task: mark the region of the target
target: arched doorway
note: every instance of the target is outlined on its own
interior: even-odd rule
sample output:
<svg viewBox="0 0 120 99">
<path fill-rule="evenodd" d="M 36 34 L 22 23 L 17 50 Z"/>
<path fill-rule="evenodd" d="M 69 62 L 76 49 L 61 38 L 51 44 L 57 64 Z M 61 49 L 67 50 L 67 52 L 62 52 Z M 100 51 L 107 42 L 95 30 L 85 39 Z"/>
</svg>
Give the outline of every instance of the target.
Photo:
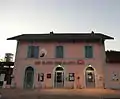
<svg viewBox="0 0 120 99">
<path fill-rule="evenodd" d="M 57 88 L 63 88 L 64 86 L 64 70 L 62 66 L 58 65 L 55 69 L 54 74 L 54 87 Z"/>
<path fill-rule="evenodd" d="M 34 76 L 34 69 L 31 67 L 27 67 L 25 71 L 24 86 L 24 88 L 33 88 Z"/>
<path fill-rule="evenodd" d="M 94 88 L 95 86 L 95 71 L 93 67 L 89 66 L 88 66 L 85 71 L 85 75 L 86 87 L 89 88 Z"/>
</svg>

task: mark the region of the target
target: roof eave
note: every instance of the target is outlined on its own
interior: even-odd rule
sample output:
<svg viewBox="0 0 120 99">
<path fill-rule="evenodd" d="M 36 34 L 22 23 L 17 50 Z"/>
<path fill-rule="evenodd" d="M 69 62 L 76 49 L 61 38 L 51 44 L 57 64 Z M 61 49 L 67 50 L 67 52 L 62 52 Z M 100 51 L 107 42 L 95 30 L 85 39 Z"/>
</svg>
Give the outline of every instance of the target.
<svg viewBox="0 0 120 99">
<path fill-rule="evenodd" d="M 34 41 L 32 40 L 37 41 L 96 41 L 97 40 L 97 41 L 101 39 L 92 39 L 87 38 L 83 39 L 28 39 L 16 38 L 9 38 L 6 40 L 15 40 L 19 41 L 17 40 L 26 41 Z"/>
<path fill-rule="evenodd" d="M 111 40 L 109 39 L 114 40 L 114 38 L 113 37 L 104 35 L 105 36 L 104 39 L 108 39 Z"/>
<path fill-rule="evenodd" d="M 16 36 L 8 38 L 6 39 L 8 40 L 16 40 L 20 39 L 21 35 L 22 37 L 23 35 L 24 34 Z"/>
<path fill-rule="evenodd" d="M 8 38 L 6 39 L 9 40 L 16 40 L 18 39 Z"/>
<path fill-rule="evenodd" d="M 23 37 L 26 36 L 27 36 L 27 34 L 23 34 L 21 35 L 16 36 L 9 38 L 6 39 L 9 40 L 32 40 L 32 38 L 27 38 L 27 39 Z M 101 34 L 99 34 L 103 36 L 95 38 L 93 39 L 101 39 L 106 40 L 108 39 L 111 40 L 109 39 L 114 40 L 114 38 L 113 37 Z M 85 39 L 90 39 L 88 38 L 84 38 Z M 46 35 L 51 36 L 49 34 Z M 39 38 L 35 39 L 38 40 L 38 39 Z M 45 35 L 45 34 L 44 33 L 44 35 Z M 56 33 L 56 35 L 57 35 L 57 34 Z M 63 35 L 63 34 L 62 33 L 62 35 Z M 82 38 L 82 39 L 83 39 L 83 38 Z"/>
<path fill-rule="evenodd" d="M 110 39 L 114 40 L 114 38 L 112 37 L 107 38 Z"/>
</svg>

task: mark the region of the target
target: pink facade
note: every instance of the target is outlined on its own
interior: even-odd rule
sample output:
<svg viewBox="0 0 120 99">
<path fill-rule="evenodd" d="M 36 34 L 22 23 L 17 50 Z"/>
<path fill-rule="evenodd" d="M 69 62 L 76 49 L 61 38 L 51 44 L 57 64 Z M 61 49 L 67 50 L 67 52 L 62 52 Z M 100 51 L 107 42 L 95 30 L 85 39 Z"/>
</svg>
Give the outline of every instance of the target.
<svg viewBox="0 0 120 99">
<path fill-rule="evenodd" d="M 45 75 L 48 73 L 51 73 L 52 78 L 47 80 L 46 75 L 44 79 L 45 79 L 44 82 L 40 82 L 42 83 L 42 87 L 52 88 L 54 83 L 54 67 L 55 69 L 56 65 L 43 65 L 39 64 L 37 65 L 36 66 L 35 61 L 48 60 L 68 60 L 75 60 L 75 61 L 79 60 L 83 60 L 84 62 L 84 64 L 72 65 L 63 65 L 65 71 L 65 75 L 67 78 L 68 73 L 72 72 L 75 73 L 75 80 L 76 81 L 72 82 L 65 81 L 65 86 L 63 87 L 70 88 L 74 85 L 75 89 L 79 83 L 82 88 L 86 87 L 85 80 L 85 70 L 89 64 L 92 65 L 93 68 L 95 68 L 95 87 L 103 87 L 104 83 L 104 81 L 99 79 L 100 76 L 104 78 L 104 72 L 103 70 L 106 64 L 105 63 L 105 52 L 104 45 L 100 43 L 83 43 L 79 42 L 75 43 L 59 43 L 55 42 L 49 43 L 43 43 L 37 42 L 33 43 L 25 42 L 21 42 L 19 43 L 18 44 L 18 48 L 17 48 L 15 64 L 14 72 L 16 85 L 17 87 L 21 88 L 23 87 L 25 71 L 26 67 L 31 66 L 33 67 L 35 71 L 34 78 L 34 86 L 37 87 L 39 86 L 39 82 L 37 81 L 38 77 L 38 75 L 37 74 L 42 72 Z M 32 59 L 27 58 L 27 49 L 28 45 L 37 45 L 41 47 L 39 48 L 43 48 L 47 50 L 47 54 L 44 58 Z M 94 46 L 94 58 L 90 59 L 86 59 L 84 56 L 84 46 L 86 45 L 90 45 Z M 64 48 L 65 52 L 64 52 L 65 54 L 63 59 L 58 59 L 54 58 L 55 54 L 55 49 L 56 45 L 60 45 L 65 46 Z M 78 76 L 80 76 L 80 79 L 78 84 L 77 75 Z"/>
</svg>

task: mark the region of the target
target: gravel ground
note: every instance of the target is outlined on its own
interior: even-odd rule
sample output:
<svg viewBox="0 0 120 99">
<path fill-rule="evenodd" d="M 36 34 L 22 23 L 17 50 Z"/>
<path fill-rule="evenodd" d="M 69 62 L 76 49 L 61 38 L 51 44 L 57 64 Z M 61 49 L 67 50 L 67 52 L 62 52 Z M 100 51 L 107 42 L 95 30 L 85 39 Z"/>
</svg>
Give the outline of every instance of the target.
<svg viewBox="0 0 120 99">
<path fill-rule="evenodd" d="M 45 89 L 39 90 L 41 89 L 37 90 L 39 89 L 33 90 L 29 90 L 13 89 L 0 89 L 1 94 L 2 92 L 3 98 L 1 99 L 120 99 L 120 92 L 119 90 L 115 91 L 117 90 L 101 89 Z"/>
</svg>

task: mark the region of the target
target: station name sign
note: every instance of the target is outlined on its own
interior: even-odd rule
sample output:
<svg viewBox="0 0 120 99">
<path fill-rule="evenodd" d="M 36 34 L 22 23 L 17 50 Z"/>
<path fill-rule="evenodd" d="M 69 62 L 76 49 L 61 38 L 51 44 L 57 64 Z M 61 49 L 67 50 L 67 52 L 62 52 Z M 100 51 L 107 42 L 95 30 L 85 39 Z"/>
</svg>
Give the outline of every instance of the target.
<svg viewBox="0 0 120 99">
<path fill-rule="evenodd" d="M 38 65 L 40 64 L 45 65 L 52 65 L 56 64 L 54 65 L 60 64 L 67 65 L 71 65 L 84 64 L 84 61 L 82 60 L 78 60 L 64 61 L 65 60 L 61 61 L 54 61 L 56 60 L 49 61 L 51 60 L 47 61 L 49 60 L 45 61 L 47 60 L 43 60 L 41 61 L 35 61 L 35 64 Z"/>
</svg>

